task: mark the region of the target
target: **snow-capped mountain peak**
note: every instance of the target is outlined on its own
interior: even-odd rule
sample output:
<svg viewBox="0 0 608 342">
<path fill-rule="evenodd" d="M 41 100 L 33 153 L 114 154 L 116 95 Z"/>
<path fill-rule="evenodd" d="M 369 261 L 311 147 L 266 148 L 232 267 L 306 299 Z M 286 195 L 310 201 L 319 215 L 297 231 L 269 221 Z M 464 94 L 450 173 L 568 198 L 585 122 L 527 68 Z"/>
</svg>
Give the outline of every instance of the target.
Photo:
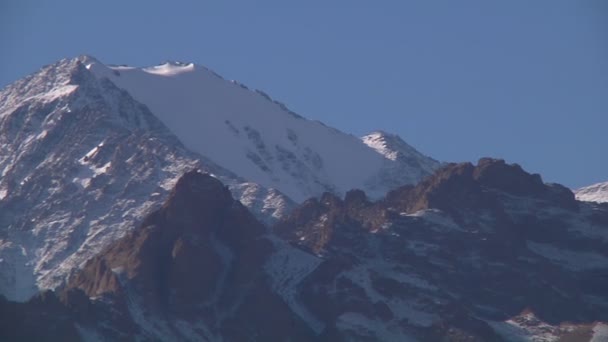
<svg viewBox="0 0 608 342">
<path fill-rule="evenodd" d="M 389 184 L 393 188 L 406 184 L 414 184 L 427 176 L 439 168 L 441 164 L 437 161 L 424 155 L 405 142 L 400 136 L 382 131 L 375 131 L 361 138 L 364 143 L 379 154 L 384 157 L 386 166 L 382 169 L 377 180 L 380 188 Z"/>
<path fill-rule="evenodd" d="M 0 293 L 9 299 L 25 300 L 40 288 L 55 288 L 72 271 L 107 244 L 123 234 L 149 211 L 160 205 L 175 182 L 184 172 L 197 168 L 213 173 L 225 182 L 242 202 L 257 208 L 256 213 L 269 219 L 289 207 L 291 201 L 278 191 L 247 182 L 202 156 L 186 149 L 177 137 L 145 106 L 135 101 L 129 93 L 118 88 L 105 77 L 98 77 L 91 72 L 91 66 L 98 62 L 91 57 L 84 56 L 73 59 L 67 59 L 45 67 L 38 72 L 0 90 L 0 271 Z"/>
<path fill-rule="evenodd" d="M 431 172 L 435 170 L 437 166 L 437 162 L 424 155 L 407 143 L 398 135 L 379 130 L 362 137 L 364 143 L 375 150 L 386 158 L 394 161 L 414 158 L 422 161 L 421 166 Z"/>
<path fill-rule="evenodd" d="M 375 182 L 381 172 L 387 167 L 386 158 L 353 136 L 328 127 L 318 122 L 307 120 L 293 113 L 261 91 L 253 91 L 235 82 L 227 81 L 209 69 L 192 63 L 170 62 L 151 67 L 139 68 L 122 66 L 112 67 L 97 62 L 87 65 L 99 78 L 107 78 L 119 87 L 126 90 L 138 101 L 144 104 L 189 148 L 242 177 L 270 188 L 278 189 L 298 202 L 326 191 L 344 193 L 354 187 L 364 187 Z M 390 188 L 374 184 L 373 188 L 367 187 L 372 195 L 380 196 Z M 425 167 L 421 174 L 429 174 L 437 163 L 420 163 Z M 415 174 L 403 183 L 412 183 L 420 179 L 420 174 Z M 429 159 L 417 153 L 415 158 Z"/>
<path fill-rule="evenodd" d="M 392 160 L 396 160 L 398 157 L 400 152 L 400 148 L 404 148 L 408 150 L 414 150 L 410 146 L 403 142 L 399 136 L 382 131 L 375 131 L 365 136 L 361 139 L 369 146 L 377 151 L 388 159 Z"/>
<path fill-rule="evenodd" d="M 225 80 L 211 70 L 193 63 L 169 62 L 150 67 L 109 66 L 88 55 L 57 62 L 0 90 L 0 234 L 0 293 L 11 299 L 25 300 L 39 288 L 53 288 L 62 283 L 66 276 L 108 243 L 121 236 L 148 212 L 162 203 L 177 178 L 187 171 L 197 169 L 212 173 L 228 185 L 234 196 L 263 219 L 272 220 L 281 216 L 296 202 L 321 194 L 326 191 L 342 194 L 353 188 L 362 188 L 372 197 L 380 197 L 393 187 L 417 181 L 430 173 L 430 168 L 415 166 L 437 163 L 417 153 L 413 163 L 389 159 L 356 137 L 299 116 L 261 91 L 252 91 L 238 83 Z"/>
<path fill-rule="evenodd" d="M 602 182 L 588 186 L 578 189 L 574 191 L 577 199 L 582 201 L 595 202 L 608 202 L 608 182 Z"/>
</svg>

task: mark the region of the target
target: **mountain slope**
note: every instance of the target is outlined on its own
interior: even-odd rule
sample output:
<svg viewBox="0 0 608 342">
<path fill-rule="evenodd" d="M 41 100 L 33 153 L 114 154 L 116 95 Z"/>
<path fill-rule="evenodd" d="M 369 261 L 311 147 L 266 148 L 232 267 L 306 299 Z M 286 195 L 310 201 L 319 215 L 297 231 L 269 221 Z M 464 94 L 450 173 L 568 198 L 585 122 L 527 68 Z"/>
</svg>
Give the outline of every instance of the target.
<svg viewBox="0 0 608 342">
<path fill-rule="evenodd" d="M 538 175 L 530 175 L 516 165 L 509 165 L 500 160 L 483 159 L 477 164 L 449 164 L 415 187 L 407 186 L 390 192 L 384 200 L 371 203 L 361 191 L 351 191 L 342 199 L 328 193 L 319 199 L 311 199 L 294 210 L 291 215 L 277 224 L 274 229 L 280 236 L 323 258 L 323 262 L 307 276 L 300 286 L 301 301 L 312 316 L 325 317 L 326 324 L 333 324 L 347 340 L 398 340 L 407 334 L 418 340 L 472 340 L 489 341 L 554 340 L 574 338 L 579 334 L 577 341 L 589 341 L 593 335 L 591 322 L 608 320 L 608 211 L 606 207 L 577 201 L 569 190 L 559 185 L 544 184 Z"/>
<path fill-rule="evenodd" d="M 67 286 L 55 293 L 44 293 L 23 305 L 0 300 L 0 313 L 5 315 L 0 338 L 29 336 L 46 332 L 64 340 L 231 340 L 356 341 L 362 340 L 413 341 L 593 341 L 606 337 L 608 313 L 608 257 L 605 252 L 608 241 L 608 210 L 603 206 L 575 201 L 571 191 L 560 186 L 543 184 L 540 178 L 501 161 L 485 159 L 476 164 L 449 164 L 416 187 L 403 187 L 392 192 L 383 200 L 371 203 L 362 191 L 351 191 L 343 199 L 330 194 L 306 201 L 273 229 L 293 244 L 280 241 L 249 213 L 216 178 L 197 172 L 186 173 L 178 182 L 163 206 L 146 217 L 142 224 L 86 263 L 82 270 L 72 276 Z M 45 315 L 52 320 L 35 319 Z"/>
<path fill-rule="evenodd" d="M 229 186 L 233 194 L 262 219 L 269 222 L 282 216 L 299 200 L 328 191 L 341 193 L 353 187 L 362 187 L 378 197 L 394 186 L 414 182 L 430 172 L 430 168 L 402 167 L 354 137 L 295 115 L 263 93 L 250 91 L 239 84 L 226 81 L 204 67 L 171 63 L 149 68 L 107 67 L 90 56 L 58 61 L 0 91 L 0 287 L 0 293 L 11 299 L 25 300 L 40 288 L 53 288 L 61 284 L 66 276 L 110 242 L 123 235 L 148 212 L 159 206 L 178 177 L 188 170 L 200 169 L 214 174 Z M 430 160 L 426 165 L 435 165 L 428 157 L 415 155 L 421 161 Z"/>
<path fill-rule="evenodd" d="M 384 166 L 379 173 L 377 178 L 370 185 L 366 191 L 369 193 L 369 189 L 384 189 L 388 186 L 390 190 L 406 184 L 415 184 L 419 181 L 432 174 L 441 165 L 437 161 L 422 154 L 404 141 L 397 135 L 381 131 L 377 131 L 362 137 L 362 140 L 366 145 L 373 149 L 384 157 Z"/>
<path fill-rule="evenodd" d="M 575 190 L 575 192 L 577 199 L 582 201 L 597 202 L 601 203 L 604 202 L 608 202 L 608 182 L 602 182 L 604 183 L 599 183 L 588 186 Z"/>
<path fill-rule="evenodd" d="M 146 218 L 138 229 L 112 244 L 108 249 L 88 262 L 68 283 L 69 289 L 81 289 L 90 297 L 107 297 L 127 308 L 125 316 L 130 318 L 146 339 L 177 340 L 189 339 L 230 340 L 245 340 L 253 336 L 259 340 L 281 340 L 302 338 L 312 333 L 271 288 L 263 267 L 276 248 L 266 236 L 266 228 L 254 218 L 244 206 L 232 199 L 230 192 L 216 178 L 197 172 L 190 172 L 181 177 L 165 204 Z M 264 304 L 264 314 L 258 314 L 259 306 Z"/>
<path fill-rule="evenodd" d="M 265 263 L 278 247 L 266 236 L 266 228 L 241 204 L 232 198 L 229 190 L 215 178 L 199 172 L 189 172 L 180 178 L 164 205 L 147 216 L 140 226 L 111 244 L 104 251 L 87 262 L 81 271 L 74 274 L 65 288 L 56 293 L 46 292 L 23 304 L 12 303 L 0 300 L 0 313 L 4 322 L 15 322 L 0 331 L 0 338 L 29 339 L 47 339 L 52 335 L 55 340 L 142 340 L 146 341 L 197 340 L 229 341 L 254 339 L 264 341 L 311 340 L 312 332 L 271 289 L 268 276 L 264 271 Z M 9 310 L 17 314 L 18 320 L 8 315 Z M 52 319 L 35 319 L 45 314 Z"/>
<path fill-rule="evenodd" d="M 128 91 L 135 99 L 144 104 L 179 137 L 186 147 L 207 157 L 219 165 L 246 179 L 270 188 L 276 188 L 298 202 L 326 191 L 342 194 L 353 188 L 362 188 L 375 197 L 383 196 L 395 183 L 399 185 L 415 183 L 436 168 L 438 164 L 411 148 L 402 152 L 402 156 L 419 160 L 423 166 L 409 164 L 407 168 L 362 143 L 359 139 L 319 123 L 307 120 L 290 111 L 282 104 L 272 100 L 264 92 L 252 91 L 237 83 L 227 81 L 204 67 L 192 64 L 169 63 L 147 68 L 121 67 L 109 67 L 91 59 L 86 65 L 99 77 L 106 77 L 119 87 Z M 396 177 L 387 184 L 377 181 L 380 176 L 387 173 L 387 168 L 397 172 L 390 172 Z"/>
<path fill-rule="evenodd" d="M 212 172 L 233 187 L 236 196 L 257 210 L 264 217 L 278 216 L 292 205 L 289 199 L 277 192 L 243 180 L 205 158 L 185 149 L 179 140 L 144 106 L 106 79 L 99 79 L 87 69 L 80 59 L 60 61 L 4 89 L 0 93 L 0 212 L 0 293 L 11 299 L 25 300 L 40 288 L 53 288 L 63 282 L 64 277 L 110 242 L 123 235 L 148 212 L 161 204 L 177 179 L 185 172 L 197 168 Z"/>
</svg>

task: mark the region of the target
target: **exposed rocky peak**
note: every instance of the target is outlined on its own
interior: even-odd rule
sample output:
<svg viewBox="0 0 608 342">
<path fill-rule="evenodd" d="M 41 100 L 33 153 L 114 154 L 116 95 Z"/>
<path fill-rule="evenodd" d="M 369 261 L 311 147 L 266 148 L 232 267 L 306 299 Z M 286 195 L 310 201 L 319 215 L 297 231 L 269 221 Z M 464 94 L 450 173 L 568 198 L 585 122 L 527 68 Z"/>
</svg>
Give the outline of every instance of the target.
<svg viewBox="0 0 608 342">
<path fill-rule="evenodd" d="M 488 158 L 481 158 L 476 166 L 470 163 L 451 163 L 441 168 L 434 174 L 413 187 L 406 186 L 393 191 L 387 195 L 386 200 L 406 212 L 415 212 L 419 210 L 430 209 L 452 210 L 456 208 L 468 208 L 498 211 L 502 211 L 501 206 L 498 202 L 496 194 L 501 194 L 509 196 L 533 198 L 542 201 L 548 201 L 565 208 L 576 209 L 578 205 L 571 191 L 559 184 L 544 184 L 539 174 L 528 174 L 518 164 L 507 164 L 504 160 Z"/>
<path fill-rule="evenodd" d="M 367 196 L 363 190 L 358 189 L 354 189 L 347 192 L 345 196 L 344 202 L 345 202 L 347 206 L 351 206 L 355 207 L 364 206 L 370 203 L 370 202 Z"/>
<path fill-rule="evenodd" d="M 481 203 L 481 199 L 482 193 L 480 185 L 473 179 L 474 166 L 469 163 L 463 163 L 459 164 L 450 164 L 440 169 L 434 174 L 423 181 L 414 187 L 403 187 L 387 194 L 387 200 L 390 202 L 394 201 L 401 211 L 410 212 L 431 208 L 446 209 L 450 208 L 455 205 L 469 205 L 473 208 Z"/>
<path fill-rule="evenodd" d="M 164 323 L 171 327 L 173 321 L 182 320 L 192 322 L 202 319 L 205 332 L 197 338 L 241 338 L 253 333 L 273 339 L 292 335 L 307 334 L 307 328 L 296 326 L 297 319 L 280 297 L 271 290 L 268 276 L 264 271 L 265 264 L 275 248 L 271 240 L 264 237 L 266 229 L 246 208 L 232 198 L 228 189 L 215 177 L 196 171 L 190 171 L 180 178 L 164 205 L 145 219 L 140 227 L 113 243 L 103 252 L 86 263 L 82 270 L 70 278 L 67 289 L 82 289 L 88 296 L 105 298 L 128 310 L 133 324 L 142 324 L 132 310 L 139 310 L 152 319 L 170 320 Z M 262 316 L 256 315 L 256 307 L 263 302 L 275 311 Z M 159 336 L 158 328 L 143 326 L 140 335 Z M 287 326 L 283 329 L 270 329 L 272 320 L 284 321 Z M 183 337 L 180 333 L 172 333 L 163 336 Z M 251 326 L 244 327 L 243 322 L 251 321 Z"/>
<path fill-rule="evenodd" d="M 223 213 L 230 208 L 234 201 L 228 188 L 223 185 L 219 180 L 207 174 L 195 170 L 186 173 L 178 180 L 174 188 L 169 195 L 168 199 L 163 206 L 164 211 L 169 221 L 174 222 L 181 220 L 187 222 L 195 221 L 204 222 L 214 217 L 219 217 L 218 213 Z"/>
<path fill-rule="evenodd" d="M 504 160 L 488 158 L 483 158 L 478 161 L 473 173 L 473 178 L 479 182 L 483 186 L 516 195 L 531 195 L 542 196 L 547 189 L 539 174 L 530 174 L 526 172 L 517 164 L 507 164 Z"/>
<path fill-rule="evenodd" d="M 84 266 L 83 271 L 70 279 L 69 286 L 82 288 L 91 296 L 97 296 L 106 292 L 114 292 L 120 285 L 118 274 L 124 272 L 131 278 L 144 274 L 140 284 L 155 283 L 156 276 L 145 273 L 163 272 L 162 265 L 169 265 L 173 261 L 181 261 L 186 263 L 209 262 L 205 265 L 211 267 L 210 273 L 216 275 L 223 264 L 221 247 L 214 245 L 215 241 L 223 246 L 238 248 L 246 245 L 245 240 L 250 243 L 264 232 L 263 226 L 238 202 L 233 199 L 228 189 L 216 178 L 198 171 L 189 171 L 180 178 L 162 207 L 145 218 L 140 227 L 114 243 L 102 253 L 91 260 Z M 209 277 L 210 281 L 216 281 L 216 277 Z M 196 255 L 202 253 L 206 255 Z"/>
</svg>

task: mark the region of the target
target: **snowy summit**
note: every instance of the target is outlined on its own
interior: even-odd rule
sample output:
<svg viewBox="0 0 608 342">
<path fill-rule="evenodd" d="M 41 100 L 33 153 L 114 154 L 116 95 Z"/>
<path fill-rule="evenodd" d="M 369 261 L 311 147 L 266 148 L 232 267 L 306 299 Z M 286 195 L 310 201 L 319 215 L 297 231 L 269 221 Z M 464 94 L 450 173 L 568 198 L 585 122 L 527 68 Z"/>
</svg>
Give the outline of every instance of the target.
<svg viewBox="0 0 608 342">
<path fill-rule="evenodd" d="M 575 190 L 576 197 L 578 200 L 592 202 L 597 202 L 601 203 L 604 202 L 608 202 L 608 182 L 603 182 L 588 186 Z"/>
<path fill-rule="evenodd" d="M 225 80 L 207 68 L 190 63 L 171 62 L 151 67 L 140 68 L 126 67 L 109 67 L 90 59 L 86 65 L 98 78 L 107 78 L 118 87 L 126 90 L 138 101 L 146 105 L 189 149 L 207 157 L 223 167 L 246 179 L 271 188 L 276 188 L 297 202 L 325 191 L 343 193 L 353 188 L 363 188 L 378 197 L 391 188 L 377 186 L 377 179 L 384 170 L 400 162 L 394 159 L 387 163 L 385 153 L 353 136 L 326 126 L 321 123 L 304 119 L 290 111 L 282 104 L 273 100 L 262 91 L 252 91 L 238 83 Z M 404 171 L 407 176 L 401 183 L 414 183 L 434 170 L 439 164 L 404 143 L 400 156 L 414 160 L 419 164 Z"/>
<path fill-rule="evenodd" d="M 25 300 L 40 289 L 58 287 L 72 270 L 137 224 L 147 213 L 161 205 L 178 178 L 187 171 L 198 169 L 212 174 L 226 184 L 234 196 L 262 220 L 269 222 L 280 218 L 297 202 L 329 192 L 341 195 L 353 188 L 362 188 L 372 197 L 380 197 L 397 185 L 413 183 L 427 175 L 439 164 L 409 148 L 401 154 L 419 163 L 402 163 L 356 137 L 299 116 L 264 93 L 224 79 L 205 67 L 191 63 L 170 62 L 150 67 L 108 66 L 88 55 L 56 62 L 0 90 L 0 195 L 0 222 L 6 233 L 0 241 L 0 293 L 10 299 Z"/>
</svg>

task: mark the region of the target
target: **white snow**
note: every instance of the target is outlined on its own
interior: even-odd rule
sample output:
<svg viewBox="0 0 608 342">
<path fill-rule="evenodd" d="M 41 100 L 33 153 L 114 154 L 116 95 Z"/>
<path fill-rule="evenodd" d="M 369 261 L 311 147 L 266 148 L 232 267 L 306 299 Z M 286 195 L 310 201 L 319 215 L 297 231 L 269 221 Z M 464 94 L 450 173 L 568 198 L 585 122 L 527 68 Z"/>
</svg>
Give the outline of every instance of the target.
<svg viewBox="0 0 608 342">
<path fill-rule="evenodd" d="M 393 161 L 397 159 L 399 151 L 390 148 L 388 143 L 385 138 L 384 132 L 374 132 L 370 134 L 363 137 L 362 139 L 365 144 L 377 151 L 388 159 L 393 160 Z"/>
<path fill-rule="evenodd" d="M 178 63 L 168 63 L 148 68 L 108 67 L 95 61 L 89 68 L 99 77 L 106 77 L 118 86 L 126 90 L 137 100 L 150 108 L 186 146 L 245 179 L 280 191 L 298 202 L 328 190 L 341 193 L 354 188 L 359 188 L 372 180 L 384 166 L 385 157 L 367 146 L 359 139 L 316 122 L 304 119 L 290 112 L 282 105 L 271 100 L 263 93 L 246 89 L 237 84 L 223 79 L 211 71 L 199 65 Z M 383 195 L 388 189 L 374 189 L 377 196 Z"/>
<path fill-rule="evenodd" d="M 35 96 L 25 100 L 41 100 L 45 102 L 50 102 L 56 99 L 70 94 L 75 91 L 79 87 L 76 85 L 71 85 L 67 84 L 69 85 L 60 86 L 49 91 Z"/>
<path fill-rule="evenodd" d="M 608 341 L 608 324 L 602 323 L 597 323 L 593 329 L 593 336 L 590 342 L 603 342 Z"/>
<path fill-rule="evenodd" d="M 100 167 L 96 167 L 94 164 L 90 164 L 81 159 L 81 163 L 88 166 L 87 168 L 83 168 L 77 177 L 73 178 L 73 182 L 80 185 L 83 188 L 87 188 L 90 184 L 91 180 L 96 177 L 107 172 L 111 166 L 111 162 L 109 162 Z"/>
<path fill-rule="evenodd" d="M 608 202 L 608 182 L 602 182 L 604 183 L 599 183 L 578 189 L 574 191 L 577 199 L 581 201 L 596 202 Z"/>
</svg>

